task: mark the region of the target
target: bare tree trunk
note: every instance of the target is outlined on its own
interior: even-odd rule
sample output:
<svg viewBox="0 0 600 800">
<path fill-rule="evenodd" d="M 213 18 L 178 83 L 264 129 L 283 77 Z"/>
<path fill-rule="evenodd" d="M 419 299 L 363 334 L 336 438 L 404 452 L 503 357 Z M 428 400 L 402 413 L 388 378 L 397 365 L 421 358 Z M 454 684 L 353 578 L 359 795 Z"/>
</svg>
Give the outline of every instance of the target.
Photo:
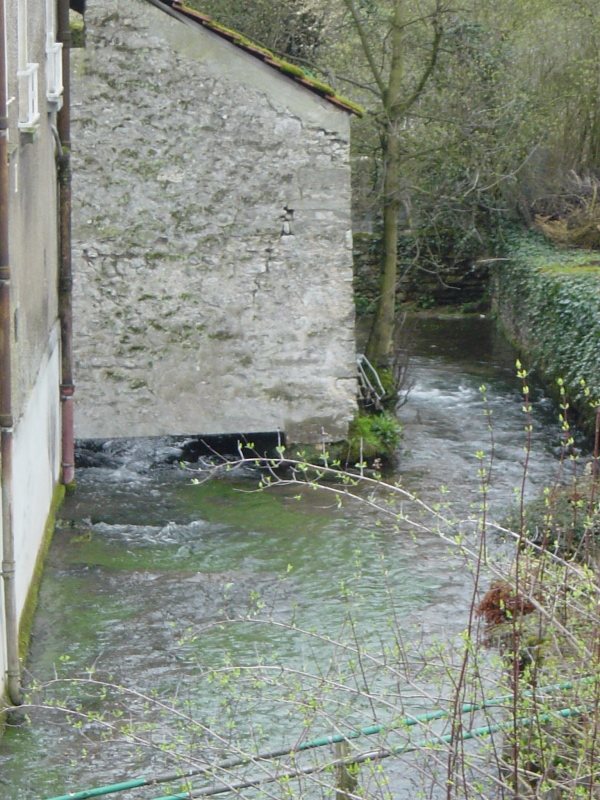
<svg viewBox="0 0 600 800">
<path fill-rule="evenodd" d="M 379 299 L 366 351 L 367 358 L 376 366 L 388 365 L 394 332 L 395 310 L 395 296 L 397 277 L 397 254 L 398 234 L 400 147 L 401 124 L 403 113 L 401 98 L 403 90 L 405 38 L 404 30 L 405 14 L 405 0 L 396 0 L 391 35 L 391 61 L 387 87 L 383 98 L 386 120 L 384 140 L 383 231 L 383 249 Z"/>
<path fill-rule="evenodd" d="M 397 277 L 397 255 L 398 233 L 400 148 L 398 123 L 390 122 L 386 131 L 384 143 L 384 154 L 385 172 L 383 192 L 383 249 L 378 301 L 366 351 L 367 358 L 376 366 L 382 366 L 388 363 L 393 340 L 395 320 L 395 300 Z"/>
<path fill-rule="evenodd" d="M 405 63 L 407 0 L 394 0 L 390 34 L 390 47 L 391 55 L 387 81 L 370 44 L 368 35 L 354 0 L 344 0 L 352 18 L 380 96 L 383 112 L 381 121 L 384 127 L 383 148 L 384 181 L 383 190 L 383 249 L 379 299 L 366 350 L 367 359 L 375 366 L 387 366 L 390 358 L 394 335 L 395 315 L 395 295 L 397 279 L 397 255 L 402 125 L 410 108 L 419 100 L 436 66 L 443 32 L 441 22 L 445 0 L 436 0 L 430 18 L 434 34 L 428 59 L 415 86 L 407 94 L 405 84 Z"/>
</svg>

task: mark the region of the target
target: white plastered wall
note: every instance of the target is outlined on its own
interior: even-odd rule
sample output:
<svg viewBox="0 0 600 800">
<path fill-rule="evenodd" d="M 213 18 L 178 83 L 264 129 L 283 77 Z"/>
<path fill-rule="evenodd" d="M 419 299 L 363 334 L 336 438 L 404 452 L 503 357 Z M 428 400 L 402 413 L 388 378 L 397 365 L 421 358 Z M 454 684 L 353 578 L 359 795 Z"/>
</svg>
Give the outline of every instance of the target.
<svg viewBox="0 0 600 800">
<path fill-rule="evenodd" d="M 26 405 L 25 411 L 15 428 L 13 451 L 13 512 L 15 543 L 15 558 L 17 566 L 17 607 L 20 614 L 24 606 L 43 536 L 55 486 L 59 478 L 60 462 L 60 402 L 59 398 L 60 366 L 59 326 L 57 322 L 51 333 L 46 351 L 41 362 L 38 377 Z"/>
<path fill-rule="evenodd" d="M 56 147 L 51 125 L 56 121 L 47 102 L 46 46 L 55 38 L 54 0 L 2 0 L 5 9 L 8 111 L 9 131 L 8 189 L 10 290 L 10 327 L 13 433 L 13 514 L 18 614 L 22 613 L 30 587 L 60 470 L 60 329 L 58 321 L 58 229 Z M 18 127 L 20 106 L 30 96 L 18 78 L 18 71 L 28 63 L 38 64 L 38 91 L 39 123 L 35 132 L 22 134 Z M 0 694 L 4 689 L 6 662 L 3 592 L 0 586 Z"/>
<path fill-rule="evenodd" d="M 60 329 L 58 321 L 51 332 L 39 369 L 38 374 L 22 415 L 15 426 L 13 445 L 13 519 L 15 546 L 17 603 L 18 614 L 22 613 L 27 597 L 43 537 L 55 487 L 58 481 L 60 468 L 60 403 L 58 390 L 60 371 Z M 0 695 L 3 691 L 6 666 L 6 653 L 5 636 L 0 636 Z"/>
</svg>

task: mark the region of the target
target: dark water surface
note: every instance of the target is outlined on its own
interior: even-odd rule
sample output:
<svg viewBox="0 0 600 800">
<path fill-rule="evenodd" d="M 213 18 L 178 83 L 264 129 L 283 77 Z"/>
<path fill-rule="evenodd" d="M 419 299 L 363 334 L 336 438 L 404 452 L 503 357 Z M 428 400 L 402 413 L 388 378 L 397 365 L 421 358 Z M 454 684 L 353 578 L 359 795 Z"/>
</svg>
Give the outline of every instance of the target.
<svg viewBox="0 0 600 800">
<path fill-rule="evenodd" d="M 188 760 L 229 752 L 228 742 L 265 749 L 335 730 L 334 717 L 348 727 L 389 720 L 394 705 L 418 714 L 432 706 L 423 692 L 400 681 L 396 668 L 367 666 L 374 702 L 349 679 L 348 650 L 329 641 L 356 642 L 383 660 L 397 658 L 397 634 L 400 627 L 411 659 L 418 640 L 427 647 L 450 640 L 465 628 L 471 597 L 471 579 L 463 565 L 434 534 L 410 535 L 356 502 L 338 509 L 330 496 L 293 487 L 258 493 L 256 475 L 227 474 L 201 486 L 190 485 L 193 474 L 163 460 L 170 442 L 133 441 L 107 451 L 106 466 L 78 470 L 76 495 L 65 502 L 45 570 L 27 667 L 31 682 L 92 676 L 94 680 L 123 685 L 142 694 L 120 695 L 117 690 L 79 684 L 52 686 L 36 698 L 39 703 L 58 701 L 72 712 L 67 722 L 64 713 L 32 710 L 27 725 L 9 729 L 0 746 L 0 796 L 6 800 L 35 800 L 187 764 Z M 412 392 L 399 414 L 406 428 L 395 474 L 406 488 L 434 502 L 445 484 L 456 514 L 468 515 L 477 499 L 477 451 L 490 451 L 490 436 L 479 387 L 485 383 L 494 425 L 493 510 L 502 517 L 521 484 L 525 424 L 514 353 L 487 318 L 420 321 L 414 345 Z M 555 409 L 539 390 L 534 390 L 533 456 L 526 491 L 538 491 L 554 472 L 559 434 Z M 229 664 L 250 667 L 259 663 L 284 666 L 296 673 L 271 671 L 273 685 L 256 671 L 245 675 L 209 672 Z M 155 798 L 167 791 L 159 788 L 111 797 Z M 322 710 L 311 709 L 311 697 L 331 692 Z M 108 719 L 120 726 L 120 736 L 107 733 Z M 405 786 L 396 771 L 390 769 L 392 785 Z M 220 741 L 206 733 L 205 726 L 219 730 Z M 252 622 L 235 622 L 253 610 Z M 197 726 L 177 714 L 189 714 Z"/>
</svg>

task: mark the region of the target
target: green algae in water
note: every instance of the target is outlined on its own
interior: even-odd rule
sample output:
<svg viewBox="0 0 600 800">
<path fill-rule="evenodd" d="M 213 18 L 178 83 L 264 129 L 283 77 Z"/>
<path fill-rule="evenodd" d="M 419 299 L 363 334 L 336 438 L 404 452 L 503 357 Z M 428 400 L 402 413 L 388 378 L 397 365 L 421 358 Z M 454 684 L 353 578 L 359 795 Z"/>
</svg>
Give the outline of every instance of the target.
<svg viewBox="0 0 600 800">
<path fill-rule="evenodd" d="M 47 569 L 40 588 L 39 610 L 35 620 L 34 637 L 27 663 L 35 662 L 36 676 L 45 679 L 59 672 L 72 672 L 75 667 L 81 668 L 89 666 L 91 658 L 99 652 L 98 643 L 116 622 L 123 623 L 136 615 L 135 606 L 107 593 L 89 572 L 85 577 L 51 569 Z"/>
<path fill-rule="evenodd" d="M 294 653 L 293 634 L 258 626 L 228 626 L 224 631 L 214 625 L 223 615 L 241 618 L 264 603 L 270 606 L 283 596 L 285 607 L 296 606 L 299 621 L 310 626 L 315 619 L 309 608 L 315 603 L 326 603 L 331 633 L 343 624 L 345 609 L 339 600 L 340 582 L 348 563 L 356 563 L 360 539 L 368 549 L 375 543 L 368 531 L 362 531 L 360 519 L 342 516 L 329 505 L 314 507 L 316 495 L 311 491 L 299 500 L 279 490 L 255 492 L 253 481 L 217 481 L 199 486 L 177 484 L 176 491 L 184 518 L 203 516 L 205 525 L 195 528 L 195 523 L 168 523 L 173 536 L 180 528 L 187 537 L 175 543 L 162 542 L 160 526 L 138 526 L 156 541 L 133 542 L 125 534 L 119 542 L 120 525 L 98 523 L 87 530 L 63 529 L 56 534 L 54 560 L 72 571 L 72 575 L 55 574 L 54 598 L 44 600 L 62 617 L 57 646 L 44 658 L 44 668 L 54 663 L 64 647 L 77 665 L 86 665 L 105 647 L 112 651 L 111 635 L 127 621 L 135 630 L 150 631 L 153 624 L 146 619 L 153 608 L 153 590 L 166 614 L 165 625 L 176 624 L 171 636 L 160 630 L 153 639 L 188 664 L 218 665 L 226 652 L 245 662 L 259 643 L 275 654 L 278 642 L 291 659 Z M 400 605 L 414 607 L 426 601 L 436 582 L 397 580 L 395 592 Z M 367 557 L 370 586 L 368 605 L 374 610 L 385 606 L 385 591 L 377 577 L 372 554 Z M 198 642 L 193 634 L 186 635 L 186 628 L 213 620 Z M 79 595 L 87 598 L 81 612 L 70 618 L 69 607 L 77 607 Z M 69 642 L 79 642 L 72 654 L 65 644 Z M 80 575 L 85 572 L 89 577 L 90 587 Z M 379 545 L 384 544 L 386 533 L 381 533 Z"/>
<path fill-rule="evenodd" d="M 350 504 L 338 511 L 327 497 L 308 490 L 298 502 L 286 491 L 251 493 L 258 481 L 225 479 L 205 486 L 189 486 L 190 475 L 149 470 L 129 485 L 113 472 L 105 481 L 101 471 L 81 470 L 76 501 L 66 501 L 72 520 L 92 519 L 92 530 L 60 530 L 54 544 L 45 578 L 58 583 L 56 609 L 42 599 L 43 610 L 37 617 L 29 667 L 38 675 L 40 663 L 51 664 L 71 637 L 79 637 L 68 662 L 56 661 L 61 675 L 77 672 L 80 664 L 95 665 L 98 671 L 177 703 L 203 722 L 222 714 L 224 741 L 237 733 L 226 724 L 236 722 L 239 741 L 248 743 L 253 734 L 261 747 L 279 746 L 309 732 L 301 717 L 287 714 L 286 699 L 269 688 L 254 693 L 250 683 L 244 699 L 215 680 L 208 682 L 206 668 L 263 660 L 267 664 L 329 668 L 340 653 L 288 631 L 279 633 L 258 617 L 247 623 L 226 623 L 221 612 L 233 616 L 248 611 L 252 591 L 281 617 L 333 637 L 339 635 L 347 608 L 340 586 L 342 579 L 356 591 L 354 608 L 365 648 L 376 653 L 393 646 L 387 580 L 410 657 L 420 658 L 419 637 L 428 647 L 436 633 L 455 634 L 464 624 L 470 591 L 465 570 L 451 571 L 445 545 L 432 537 L 394 531 L 393 525 L 377 527 L 364 511 Z M 37 718 L 34 729 L 10 732 L 10 746 L 1 748 L 2 800 L 40 799 L 138 774 L 156 773 L 169 766 L 160 754 L 121 750 L 112 742 L 102 742 L 95 730 L 85 731 L 86 739 L 67 727 L 54 727 Z M 433 423 L 406 427 L 415 456 L 406 456 L 404 482 L 426 496 L 432 484 L 438 486 L 436 468 L 445 464 L 445 476 L 465 494 L 466 480 L 456 453 L 463 433 L 486 438 L 468 394 L 461 388 L 467 375 L 489 369 L 480 359 L 491 347 L 476 320 L 463 324 L 466 337 L 459 354 L 449 328 L 439 332 L 434 378 L 427 377 L 425 402 Z M 167 718 L 161 719 L 141 706 L 134 709 L 137 728 L 171 741 L 181 762 L 205 744 Z M 189 553 L 176 551 L 173 541 L 159 541 L 161 529 L 171 521 L 183 527 L 197 525 Z M 122 525 L 153 527 L 157 541 L 141 542 L 117 529 Z M 508 469 L 521 453 L 521 441 L 515 449 L 498 448 L 498 460 Z M 355 725 L 354 695 L 348 694 L 348 716 L 331 714 L 349 729 Z M 331 720 L 319 719 L 310 734 L 330 732 Z M 421 357 L 433 358 L 432 341 L 421 338 Z M 162 559 L 167 566 L 180 559 L 181 569 L 149 569 Z M 495 387 L 504 382 L 504 371 L 489 379 Z M 398 681 L 390 688 L 389 701 L 397 702 Z M 459 379 L 454 365 L 449 373 L 443 364 L 461 362 Z M 104 618 L 98 605 L 104 596 L 107 612 Z M 389 663 L 396 667 L 395 653 L 388 649 Z M 312 684 L 302 696 L 310 703 Z M 377 707 L 382 720 L 390 708 Z M 439 411 L 441 423 L 436 428 L 434 409 Z M 393 788 L 394 797 L 411 796 Z M 512 376 L 514 356 L 507 361 Z M 520 410 L 515 424 L 522 430 Z M 114 545 L 118 557 L 108 559 Z M 52 653 L 44 663 L 44 647 Z"/>
<path fill-rule="evenodd" d="M 79 565 L 89 567 L 99 567 L 113 572 L 122 571 L 132 571 L 195 570 L 200 568 L 201 558 L 192 557 L 188 548 L 187 557 L 182 554 L 183 545 L 159 546 L 161 545 L 133 548 L 129 545 L 119 545 L 113 540 L 106 540 L 100 533 L 92 533 L 90 540 L 72 545 L 65 555 L 65 560 L 72 565 Z"/>
<path fill-rule="evenodd" d="M 315 672 L 318 659 L 328 664 L 333 652 L 324 643 L 293 630 L 274 627 L 265 619 L 272 609 L 281 620 L 293 617 L 298 626 L 336 637 L 342 634 L 348 609 L 340 594 L 340 581 L 348 578 L 348 565 L 362 573 L 362 605 L 358 628 L 365 631 L 365 643 L 377 646 L 381 634 L 371 621 L 385 613 L 386 595 L 377 561 L 380 548 L 403 554 L 389 574 L 399 608 L 413 611 L 429 601 L 439 583 L 425 575 L 409 575 L 404 566 L 410 555 L 386 530 L 374 530 L 363 515 L 344 508 L 342 516 L 329 499 L 308 489 L 298 501 L 286 490 L 255 492 L 257 481 L 226 479 L 195 487 L 179 476 L 166 486 L 159 474 L 156 483 L 132 490 L 140 499 L 127 499 L 124 485 L 110 485 L 95 507 L 80 494 L 77 505 L 93 521 L 58 530 L 48 564 L 30 661 L 31 672 L 42 678 L 83 674 L 90 669 L 169 699 L 176 696 L 192 714 L 219 716 L 228 691 L 207 679 L 208 670 L 223 668 L 228 662 L 251 666 L 257 659 Z M 101 783 L 148 768 L 148 755 L 117 751 L 114 744 L 81 740 L 77 731 L 63 731 L 55 756 L 52 734 L 43 726 L 21 737 L 19 732 L 10 745 L 38 765 L 34 779 L 16 776 L 13 799 L 48 796 Z M 264 726 L 266 746 L 289 730 L 303 730 L 304 719 L 290 715 L 284 698 L 275 701 L 276 689 L 266 691 L 261 702 L 256 697 L 235 712 Z M 174 722 L 138 709 L 137 725 L 154 726 L 161 736 L 182 737 Z M 151 507 L 153 486 L 160 486 L 161 511 Z M 61 758 L 61 769 L 46 769 L 53 758 Z M 95 714 L 94 698 L 84 701 Z M 91 754 L 82 757 L 82 747 Z"/>
<path fill-rule="evenodd" d="M 208 521 L 225 523 L 247 531 L 260 529 L 269 532 L 290 532 L 309 529 L 316 532 L 331 520 L 338 516 L 324 499 L 316 504 L 314 494 L 308 501 L 302 493 L 312 490 L 295 487 L 293 495 L 289 491 L 278 489 L 258 489 L 258 476 L 255 482 L 215 480 L 196 485 L 190 484 L 182 486 L 179 493 L 185 508 L 198 514 Z"/>
<path fill-rule="evenodd" d="M 127 522 L 120 526 L 113 509 L 109 513 L 110 524 L 99 521 L 89 529 L 66 529 L 57 533 L 55 547 L 62 549 L 62 557 L 68 564 L 102 568 L 114 571 L 185 571 L 214 573 L 227 570 L 260 569 L 275 573 L 286 572 L 290 564 L 294 569 L 312 563 L 312 558 L 307 558 L 307 548 L 314 546 L 319 550 L 325 542 L 330 542 L 329 550 L 343 560 L 352 557 L 352 544 L 346 535 L 352 523 L 341 517 L 331 507 L 317 508 L 308 506 L 308 498 L 296 499 L 278 490 L 254 492 L 254 483 L 214 481 L 203 485 L 180 485 L 177 491 L 180 507 L 174 510 L 174 516 L 185 521 L 165 523 L 164 530 L 172 526 L 175 539 L 179 529 L 183 535 L 175 542 L 163 540 L 160 526 L 148 527 L 148 537 L 119 536 L 118 531 L 128 525 L 133 529 L 130 515 L 126 515 Z"/>
</svg>

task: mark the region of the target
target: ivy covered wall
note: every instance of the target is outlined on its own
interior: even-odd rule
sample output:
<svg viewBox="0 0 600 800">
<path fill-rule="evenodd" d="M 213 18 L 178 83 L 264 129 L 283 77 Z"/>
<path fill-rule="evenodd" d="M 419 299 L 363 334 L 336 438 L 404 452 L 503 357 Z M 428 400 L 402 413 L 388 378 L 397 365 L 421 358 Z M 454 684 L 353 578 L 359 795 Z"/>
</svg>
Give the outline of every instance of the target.
<svg viewBox="0 0 600 800">
<path fill-rule="evenodd" d="M 496 262 L 492 275 L 492 289 L 493 307 L 509 338 L 521 349 L 526 366 L 537 370 L 544 380 L 553 383 L 560 377 L 564 380 L 569 399 L 588 421 L 593 415 L 581 382 L 585 381 L 593 398 L 600 398 L 600 253 L 588 250 L 559 249 L 547 243 L 535 234 L 509 241 L 508 260 Z"/>
</svg>

